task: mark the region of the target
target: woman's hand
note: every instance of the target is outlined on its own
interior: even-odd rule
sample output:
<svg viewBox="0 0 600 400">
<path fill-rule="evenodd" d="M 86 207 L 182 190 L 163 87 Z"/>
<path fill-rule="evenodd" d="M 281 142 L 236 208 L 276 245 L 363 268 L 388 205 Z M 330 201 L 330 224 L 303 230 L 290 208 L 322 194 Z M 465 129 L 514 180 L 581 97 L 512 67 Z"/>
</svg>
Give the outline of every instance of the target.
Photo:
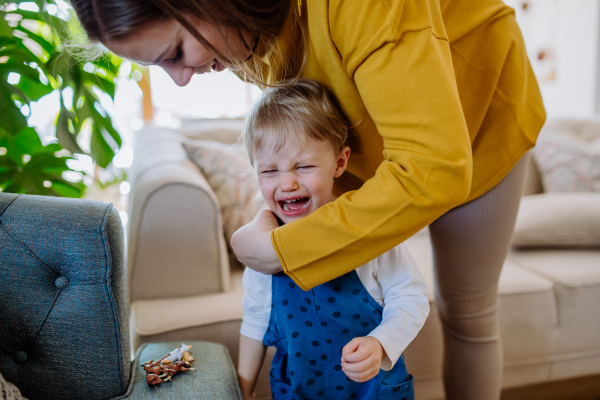
<svg viewBox="0 0 600 400">
<path fill-rule="evenodd" d="M 386 355 L 385 351 L 378 340 L 372 337 L 359 337 L 355 338 L 342 348 L 342 361 L 341 365 L 344 372 L 349 378 L 356 382 L 365 382 L 371 379 L 377 375 L 381 367 L 381 361 Z"/>
<path fill-rule="evenodd" d="M 246 266 L 258 272 L 268 275 L 284 271 L 271 242 L 271 231 L 278 227 L 277 219 L 269 209 L 264 209 L 259 211 L 253 221 L 237 230 L 233 235 L 231 241 L 231 245 L 239 261 Z"/>
</svg>

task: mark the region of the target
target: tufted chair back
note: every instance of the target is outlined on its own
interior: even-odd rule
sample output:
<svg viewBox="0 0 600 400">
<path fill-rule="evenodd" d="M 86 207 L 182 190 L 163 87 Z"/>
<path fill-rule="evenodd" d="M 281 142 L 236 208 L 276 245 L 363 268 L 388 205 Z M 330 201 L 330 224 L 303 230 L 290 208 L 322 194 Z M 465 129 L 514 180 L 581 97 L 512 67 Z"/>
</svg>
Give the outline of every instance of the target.
<svg viewBox="0 0 600 400">
<path fill-rule="evenodd" d="M 124 266 L 123 232 L 119 216 L 111 205 L 86 200 L 0 193 L 0 371 L 6 380 L 16 385 L 24 396 L 31 399 L 105 399 L 125 394 L 130 376 L 130 358 L 128 325 L 128 304 Z"/>
</svg>

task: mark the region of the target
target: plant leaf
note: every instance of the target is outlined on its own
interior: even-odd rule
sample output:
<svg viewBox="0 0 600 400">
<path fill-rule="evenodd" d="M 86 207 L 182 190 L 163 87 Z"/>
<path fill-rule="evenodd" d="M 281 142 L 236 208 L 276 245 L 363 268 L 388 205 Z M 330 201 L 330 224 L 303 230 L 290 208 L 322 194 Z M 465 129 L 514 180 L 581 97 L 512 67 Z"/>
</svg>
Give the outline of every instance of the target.
<svg viewBox="0 0 600 400">
<path fill-rule="evenodd" d="M 19 62 L 10 62 L 13 60 L 9 60 L 9 61 L 0 65 L 0 73 L 7 74 L 11 72 L 15 72 L 24 77 L 28 77 L 34 79 L 39 79 L 39 72 L 35 69 L 26 64 Z"/>
<path fill-rule="evenodd" d="M 27 122 L 25 117 L 14 103 L 10 94 L 14 88 L 9 84 L 3 81 L 0 81 L 0 126 L 7 132 L 12 135 L 15 135 L 27 126 Z"/>
<path fill-rule="evenodd" d="M 100 89 L 110 95 L 113 100 L 115 95 L 116 87 L 115 83 L 111 80 L 107 79 L 96 74 L 92 74 L 84 71 L 81 74 L 83 79 L 84 79 Z M 97 98 L 97 97 L 94 93 L 94 97 Z"/>
<path fill-rule="evenodd" d="M 81 198 L 84 192 L 85 187 L 83 184 L 79 185 L 69 182 L 64 182 L 56 181 L 52 183 L 52 189 L 59 195 L 64 197 L 77 198 Z"/>
<path fill-rule="evenodd" d="M 70 132 L 68 123 L 69 117 L 70 112 L 63 106 L 58 117 L 56 135 L 59 142 L 64 148 L 68 150 L 72 153 L 77 153 L 86 154 L 80 147 L 76 140 L 76 133 L 74 134 Z"/>
<path fill-rule="evenodd" d="M 8 23 L 5 19 L 6 12 L 0 12 L 0 37 L 5 38 L 12 38 L 12 29 L 8 24 Z"/>
<path fill-rule="evenodd" d="M 49 54 L 51 54 L 54 50 L 54 45 L 49 42 L 45 39 L 37 34 L 19 25 L 14 29 L 26 33 L 28 37 L 37 43 Z"/>
<path fill-rule="evenodd" d="M 14 63 L 20 63 L 27 62 L 25 63 L 35 62 L 39 62 L 39 59 L 34 55 L 28 49 L 20 48 L 8 48 L 0 50 L 0 57 L 7 56 L 9 57 L 9 61 L 11 61 Z M 17 42 L 17 47 L 19 44 Z"/>
<path fill-rule="evenodd" d="M 20 89 L 14 85 L 8 84 L 4 84 L 6 90 L 11 92 L 23 100 L 27 103 L 30 103 L 30 100 L 28 96 Z"/>
<path fill-rule="evenodd" d="M 15 147 L 13 151 L 17 151 L 21 154 L 25 154 L 34 155 L 41 152 L 44 152 L 44 147 L 41 141 L 37 132 L 32 127 L 27 127 L 18 133 L 13 139 L 13 144 Z"/>
<path fill-rule="evenodd" d="M 99 166 L 105 169 L 115 156 L 115 153 L 106 141 L 102 133 L 101 128 L 98 124 L 94 123 L 92 131 L 91 141 L 90 146 L 91 154 L 94 159 Z"/>
<path fill-rule="evenodd" d="M 0 48 L 10 45 L 12 45 L 16 44 L 16 40 L 13 39 L 15 38 L 10 37 L 6 37 L 2 36 L 1 32 L 0 33 Z M 1 25 L 2 25 L 0 21 L 0 32 L 1 30 Z"/>
<path fill-rule="evenodd" d="M 38 12 L 18 9 L 11 12 L 13 13 L 21 15 L 24 19 L 28 19 L 40 21 L 45 23 L 54 29 L 59 34 L 65 34 L 67 25 L 65 21 L 57 17 L 44 12 Z"/>
<path fill-rule="evenodd" d="M 20 89 L 28 95 L 31 101 L 37 101 L 42 97 L 52 92 L 53 88 L 49 84 L 45 85 L 38 80 L 26 78 L 22 76 L 20 82 L 14 86 L 18 87 Z"/>
</svg>

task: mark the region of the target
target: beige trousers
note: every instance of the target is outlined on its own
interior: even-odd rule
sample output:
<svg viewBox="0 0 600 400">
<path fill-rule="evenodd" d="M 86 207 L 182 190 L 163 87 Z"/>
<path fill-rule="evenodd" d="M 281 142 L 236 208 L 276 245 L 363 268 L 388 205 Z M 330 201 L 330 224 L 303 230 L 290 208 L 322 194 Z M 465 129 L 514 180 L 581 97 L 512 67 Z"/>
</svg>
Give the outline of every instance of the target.
<svg viewBox="0 0 600 400">
<path fill-rule="evenodd" d="M 481 197 L 451 210 L 430 225 L 435 273 L 435 294 L 444 333 L 444 384 L 448 400 L 497 400 L 500 396 L 503 362 L 497 310 L 498 306 L 498 286 L 499 276 L 509 248 L 522 193 L 529 156 L 528 152 L 503 180 Z"/>
</svg>

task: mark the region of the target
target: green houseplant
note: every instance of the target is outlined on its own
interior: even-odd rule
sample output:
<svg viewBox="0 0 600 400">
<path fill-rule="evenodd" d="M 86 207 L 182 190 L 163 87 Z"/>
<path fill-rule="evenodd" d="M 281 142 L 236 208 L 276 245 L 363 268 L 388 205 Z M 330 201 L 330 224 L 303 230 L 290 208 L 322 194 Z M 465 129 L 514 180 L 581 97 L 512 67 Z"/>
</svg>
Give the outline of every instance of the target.
<svg viewBox="0 0 600 400">
<path fill-rule="evenodd" d="M 58 7 L 59 0 L 12 1 L 3 5 L 0 0 L 0 190 L 7 192 L 75 197 L 81 197 L 85 188 L 83 182 L 73 183 L 63 178 L 63 172 L 70 170 L 67 161 L 76 153 L 85 154 L 76 139 L 84 127 L 91 130 L 91 136 L 88 153 L 98 167 L 105 168 L 112 160 L 121 145 L 121 137 L 112 124 L 110 117 L 100 103 L 99 94 L 106 93 L 114 100 L 116 87 L 114 83 L 122 60 L 115 56 L 105 56 L 94 61 L 86 63 L 76 60 L 65 48 L 64 38 L 78 34 L 71 10 L 66 13 Z M 29 104 L 55 91 L 59 91 L 60 111 L 55 121 L 57 142 L 43 145 L 36 130 L 28 125 L 27 116 L 30 111 Z M 73 98 L 71 105 L 67 98 Z"/>
</svg>

